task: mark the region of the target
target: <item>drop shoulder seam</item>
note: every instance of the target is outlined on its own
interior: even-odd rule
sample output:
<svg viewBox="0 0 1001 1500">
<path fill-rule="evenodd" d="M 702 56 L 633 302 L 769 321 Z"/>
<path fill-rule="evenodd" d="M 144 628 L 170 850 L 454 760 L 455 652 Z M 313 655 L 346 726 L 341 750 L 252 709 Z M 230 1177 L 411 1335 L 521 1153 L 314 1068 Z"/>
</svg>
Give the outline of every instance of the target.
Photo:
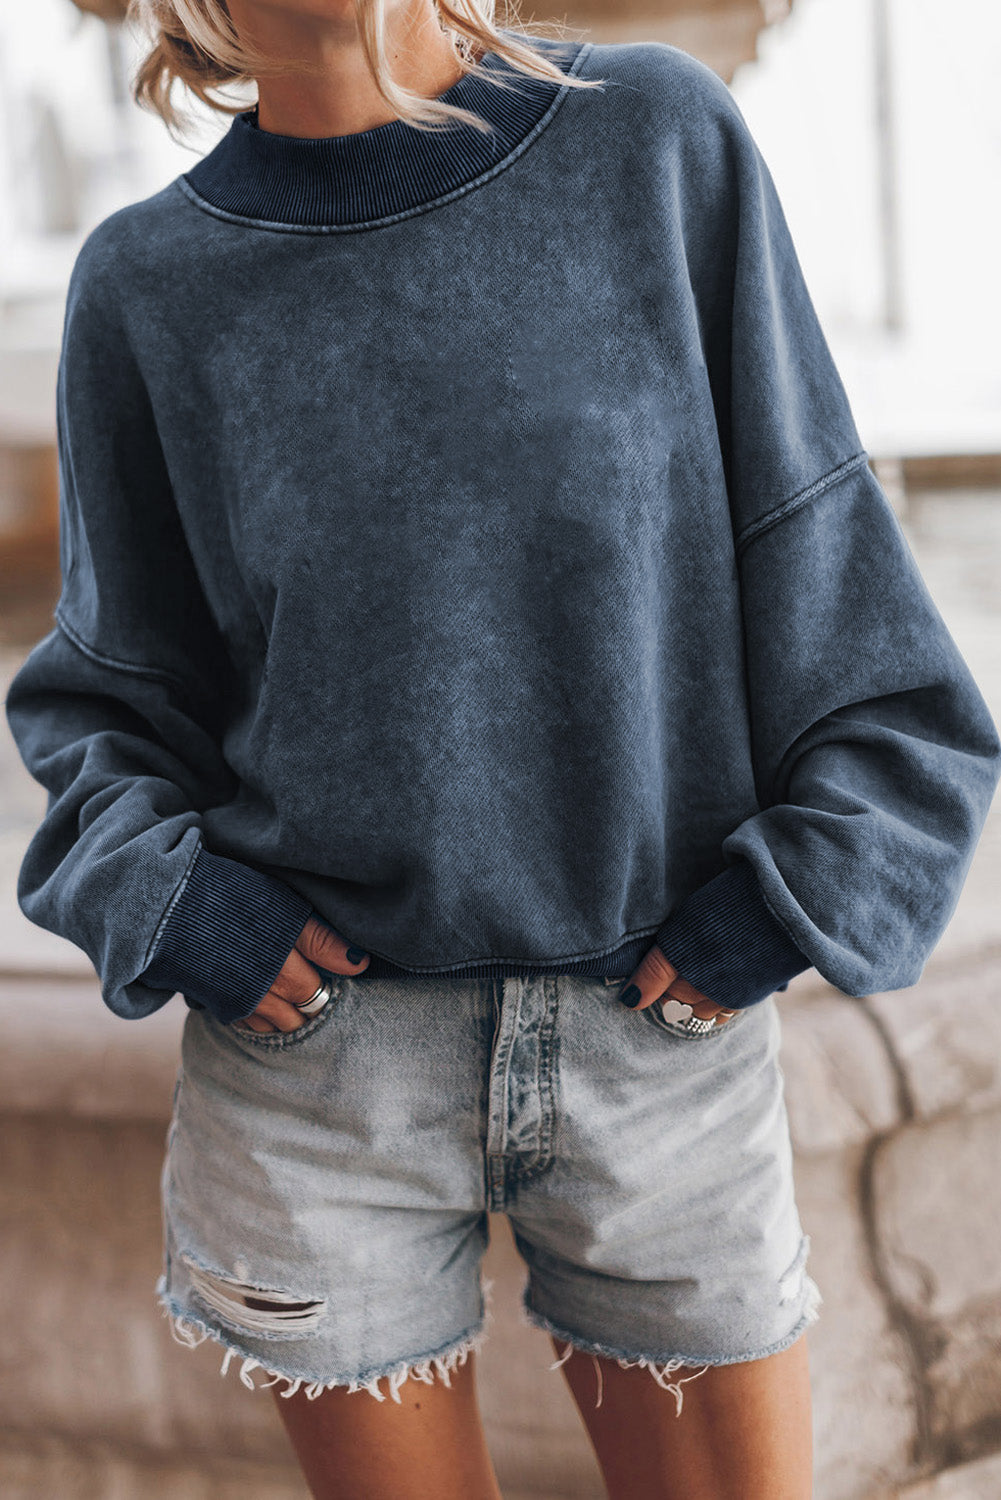
<svg viewBox="0 0 1001 1500">
<path fill-rule="evenodd" d="M 864 449 L 837 465 L 793 496 L 746 526 L 736 538 L 735 549 L 739 556 L 749 544 L 765 531 L 785 520 L 805 504 L 811 501 L 869 461 L 868 451 Z"/>
<path fill-rule="evenodd" d="M 189 691 L 181 678 L 165 669 L 126 661 L 110 656 L 88 643 L 70 623 L 57 605 L 53 613 L 57 625 L 74 647 L 97 664 L 134 676 L 164 683 L 177 689 L 183 696 Z"/>
</svg>

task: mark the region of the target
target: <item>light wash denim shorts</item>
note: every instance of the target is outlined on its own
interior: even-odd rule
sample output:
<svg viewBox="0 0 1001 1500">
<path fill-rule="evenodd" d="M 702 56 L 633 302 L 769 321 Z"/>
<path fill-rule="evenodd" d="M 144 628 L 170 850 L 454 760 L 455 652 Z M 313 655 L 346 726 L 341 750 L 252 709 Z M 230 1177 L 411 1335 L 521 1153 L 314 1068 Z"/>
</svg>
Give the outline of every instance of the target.
<svg viewBox="0 0 1001 1500">
<path fill-rule="evenodd" d="M 155 1291 L 175 1338 L 192 1347 L 210 1336 L 226 1349 L 220 1373 L 239 1355 L 244 1385 L 257 1367 L 288 1395 L 339 1386 L 397 1400 L 405 1379 L 444 1380 L 488 1334 L 490 1285 L 480 1273 L 492 1213 L 506 1213 L 527 1271 L 522 1316 L 567 1344 L 553 1370 L 577 1349 L 646 1368 L 682 1405 L 681 1383 L 711 1366 L 757 1359 L 787 1348 L 817 1317 L 821 1294 L 805 1269 L 809 1250 L 795 1204 L 791 1148 L 779 1061 L 780 1019 L 772 996 L 704 1035 L 687 1034 L 659 1005 L 629 1011 L 617 998 L 621 981 L 575 975 L 479 978 L 333 976 L 333 998 L 292 1033 L 254 1033 L 191 1008 L 186 1017 L 161 1182 L 165 1260 Z"/>
</svg>

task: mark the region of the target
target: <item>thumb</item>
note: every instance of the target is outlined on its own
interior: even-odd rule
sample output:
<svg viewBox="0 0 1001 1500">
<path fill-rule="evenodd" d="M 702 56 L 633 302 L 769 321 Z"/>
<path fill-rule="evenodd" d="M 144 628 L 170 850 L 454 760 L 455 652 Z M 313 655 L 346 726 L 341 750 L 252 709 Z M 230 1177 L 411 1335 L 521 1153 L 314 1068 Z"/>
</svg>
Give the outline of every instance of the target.
<svg viewBox="0 0 1001 1500">
<path fill-rule="evenodd" d="M 345 973 L 361 973 L 369 962 L 369 956 L 362 948 L 349 944 L 343 936 L 313 913 L 308 919 L 294 947 L 318 967 L 332 972 Z"/>
</svg>

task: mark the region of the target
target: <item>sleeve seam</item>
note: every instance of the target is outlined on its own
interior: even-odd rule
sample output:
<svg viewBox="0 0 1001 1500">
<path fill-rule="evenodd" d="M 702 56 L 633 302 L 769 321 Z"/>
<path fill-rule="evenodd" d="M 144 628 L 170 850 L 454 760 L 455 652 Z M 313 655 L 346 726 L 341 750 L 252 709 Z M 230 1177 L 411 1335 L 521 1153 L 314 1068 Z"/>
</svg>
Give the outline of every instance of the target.
<svg viewBox="0 0 1001 1500">
<path fill-rule="evenodd" d="M 166 907 L 161 915 L 146 951 L 143 971 L 147 968 L 152 961 L 164 930 L 173 911 L 189 883 L 196 862 L 203 848 L 200 833 L 191 857 Z"/>
<path fill-rule="evenodd" d="M 774 908 L 755 865 L 743 854 L 738 854 L 735 858 L 744 858 L 751 867 L 757 889 L 764 906 L 778 927 L 783 931 L 790 942 L 802 953 L 803 950 L 798 940 L 789 929 L 784 919 L 780 917 Z M 803 957 L 808 958 L 805 952 Z"/>
<path fill-rule="evenodd" d="M 863 449 L 848 459 L 835 466 L 796 494 L 746 526 L 738 535 L 734 542 L 738 557 L 750 543 L 765 531 L 788 518 L 805 504 L 812 500 L 869 461 L 868 451 Z"/>
<path fill-rule="evenodd" d="M 90 644 L 71 626 L 57 604 L 53 613 L 58 626 L 76 648 L 96 663 L 130 675 L 165 683 L 173 687 L 183 694 L 187 692 L 186 686 L 181 679 L 166 669 L 126 661 L 110 656 Z"/>
</svg>

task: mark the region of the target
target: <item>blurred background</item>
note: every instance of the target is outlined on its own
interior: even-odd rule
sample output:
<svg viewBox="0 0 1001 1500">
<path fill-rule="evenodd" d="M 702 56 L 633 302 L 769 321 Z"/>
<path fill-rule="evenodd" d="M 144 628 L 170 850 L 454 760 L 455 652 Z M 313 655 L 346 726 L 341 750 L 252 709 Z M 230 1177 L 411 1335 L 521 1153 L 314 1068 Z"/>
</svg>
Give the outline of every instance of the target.
<svg viewBox="0 0 1001 1500">
<path fill-rule="evenodd" d="M 579 0 L 520 10 L 520 16 L 599 41 L 661 39 L 700 57 L 730 85 L 771 168 L 860 432 L 928 583 L 995 716 L 1001 723 L 1001 233 L 1001 7 L 984 0 Z M 1001 1482 L 1001 820 L 996 801 L 954 918 L 916 987 L 861 999 L 846 997 L 809 971 L 781 997 L 785 1075 L 800 1208 L 825 1306 L 808 1336 L 814 1392 L 818 1500 L 999 1500 Z M 0 1286 L 0 1493 L 8 1497 L 304 1500 L 307 1495 L 269 1394 L 251 1395 L 211 1342 L 191 1352 L 174 1344 L 152 1291 L 161 1264 L 158 1180 L 185 1009 L 179 997 L 136 1027 L 109 1013 L 85 955 L 21 917 L 14 892 L 21 855 L 44 810 L 45 792 L 26 775 L 6 728 L 0 739 Z M 156 191 L 210 150 L 230 120 L 177 93 L 199 122 L 186 147 L 128 99 L 144 39 L 123 25 L 116 0 L 36 0 L 0 10 L 0 675 L 5 686 L 30 646 L 49 629 L 59 588 L 54 388 L 66 284 L 85 233 L 115 208 Z M 546 1337 L 519 1319 L 521 1268 L 500 1215 L 484 1272 L 495 1280 L 493 1325 L 478 1377 L 491 1447 L 507 1500 L 602 1497 L 599 1475 Z"/>
</svg>

